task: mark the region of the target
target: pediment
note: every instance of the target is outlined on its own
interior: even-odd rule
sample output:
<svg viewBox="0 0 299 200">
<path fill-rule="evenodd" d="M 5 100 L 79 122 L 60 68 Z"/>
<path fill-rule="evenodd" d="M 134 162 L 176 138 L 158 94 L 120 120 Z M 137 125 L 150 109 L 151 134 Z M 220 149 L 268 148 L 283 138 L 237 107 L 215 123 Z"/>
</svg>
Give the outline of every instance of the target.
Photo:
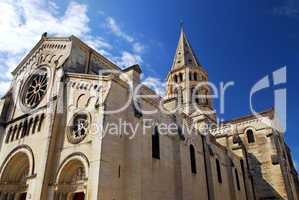
<svg viewBox="0 0 299 200">
<path fill-rule="evenodd" d="M 32 71 L 38 67 L 38 66 L 45 65 L 55 68 L 58 68 L 63 65 L 63 64 L 69 56 L 71 51 L 71 40 L 70 40 L 66 38 L 50 38 L 42 37 L 41 39 L 35 46 L 20 63 L 12 73 L 16 78 L 25 72 L 29 72 Z"/>
</svg>

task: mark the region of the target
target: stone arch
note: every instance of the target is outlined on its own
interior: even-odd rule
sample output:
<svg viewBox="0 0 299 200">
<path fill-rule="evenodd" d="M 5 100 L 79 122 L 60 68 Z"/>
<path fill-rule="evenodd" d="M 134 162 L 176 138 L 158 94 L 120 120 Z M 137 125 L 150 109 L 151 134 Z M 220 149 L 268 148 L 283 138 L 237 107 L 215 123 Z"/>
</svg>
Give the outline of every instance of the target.
<svg viewBox="0 0 299 200">
<path fill-rule="evenodd" d="M 31 150 L 28 146 L 20 146 L 15 149 L 8 154 L 1 167 L 0 183 L 0 187 L 1 195 L 3 195 L 4 199 L 22 199 L 26 198 L 27 192 L 27 179 L 33 176 L 34 168 L 34 159 L 33 154 Z"/>
<path fill-rule="evenodd" d="M 247 138 L 247 142 L 250 143 L 255 143 L 256 139 L 255 134 L 256 131 L 254 127 L 250 126 L 248 127 L 246 127 L 244 131 L 245 137 Z"/>
<path fill-rule="evenodd" d="M 5 184 L 8 183 L 8 184 L 17 183 L 25 181 L 24 178 L 26 178 L 29 174 L 30 170 L 29 172 L 30 165 L 28 156 L 23 152 L 18 152 L 10 158 L 7 163 L 3 170 L 1 175 L 0 182 Z"/>
<path fill-rule="evenodd" d="M 244 128 L 243 133 L 245 133 L 249 130 L 252 130 L 254 134 L 256 131 L 256 130 L 254 126 L 248 126 Z"/>
<path fill-rule="evenodd" d="M 3 162 L 0 168 L 0 180 L 1 180 L 4 170 L 7 166 L 7 165 L 12 158 L 16 155 L 20 153 L 22 153 L 27 156 L 29 163 L 29 172 L 28 176 L 34 176 L 35 174 L 35 160 L 33 152 L 31 148 L 27 145 L 20 145 L 12 150 L 6 157 Z"/>
<path fill-rule="evenodd" d="M 61 177 L 63 170 L 67 164 L 68 164 L 74 161 L 79 161 L 82 165 L 84 168 L 86 175 L 88 174 L 89 165 L 89 161 L 88 159 L 83 153 L 77 152 L 78 153 L 74 153 L 66 157 L 61 164 L 57 172 L 56 179 L 56 183 L 59 183 L 59 178 Z"/>
<path fill-rule="evenodd" d="M 86 193 L 86 188 L 88 177 L 89 166 L 89 162 L 86 156 L 82 153 L 77 152 L 79 153 L 74 153 L 70 155 L 66 158 L 64 160 L 61 164 L 57 172 L 56 177 L 55 199 L 61 199 L 59 198 L 70 199 L 75 199 L 76 195 L 78 195 L 82 198 L 79 199 L 85 199 Z"/>
<path fill-rule="evenodd" d="M 97 101 L 97 97 L 93 96 L 89 97 L 89 98 L 86 104 L 86 108 L 87 107 L 93 108 L 89 106 L 93 105 L 92 106 L 94 107 L 96 105 Z"/>
<path fill-rule="evenodd" d="M 85 108 L 86 106 L 86 104 L 88 100 L 88 98 L 86 94 L 80 94 L 77 99 L 76 102 L 76 108 Z"/>
</svg>

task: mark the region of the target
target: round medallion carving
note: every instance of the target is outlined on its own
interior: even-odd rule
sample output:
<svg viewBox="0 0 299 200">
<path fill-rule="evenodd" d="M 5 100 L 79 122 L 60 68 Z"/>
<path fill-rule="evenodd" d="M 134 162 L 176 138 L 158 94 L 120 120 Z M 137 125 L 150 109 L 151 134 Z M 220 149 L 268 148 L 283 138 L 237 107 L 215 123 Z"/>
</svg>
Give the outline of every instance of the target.
<svg viewBox="0 0 299 200">
<path fill-rule="evenodd" d="M 76 144 L 81 142 L 87 135 L 89 128 L 89 122 L 88 115 L 83 113 L 84 114 L 80 113 L 81 114 L 75 114 L 73 118 L 69 127 L 69 131 L 68 132 L 67 137 L 70 143 Z"/>
</svg>

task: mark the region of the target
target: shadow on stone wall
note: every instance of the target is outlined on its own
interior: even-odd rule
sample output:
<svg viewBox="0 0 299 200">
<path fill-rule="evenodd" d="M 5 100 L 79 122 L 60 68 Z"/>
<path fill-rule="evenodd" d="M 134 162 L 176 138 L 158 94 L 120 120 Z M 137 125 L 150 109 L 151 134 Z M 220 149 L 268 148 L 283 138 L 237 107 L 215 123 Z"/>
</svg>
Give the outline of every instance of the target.
<svg viewBox="0 0 299 200">
<path fill-rule="evenodd" d="M 248 157 L 250 170 L 250 176 L 252 176 L 254 190 L 255 192 L 256 200 L 262 200 L 285 199 L 267 182 L 268 181 L 264 179 L 261 166 L 263 165 L 258 161 L 258 160 L 255 155 L 251 154 L 253 153 L 248 153 Z"/>
</svg>

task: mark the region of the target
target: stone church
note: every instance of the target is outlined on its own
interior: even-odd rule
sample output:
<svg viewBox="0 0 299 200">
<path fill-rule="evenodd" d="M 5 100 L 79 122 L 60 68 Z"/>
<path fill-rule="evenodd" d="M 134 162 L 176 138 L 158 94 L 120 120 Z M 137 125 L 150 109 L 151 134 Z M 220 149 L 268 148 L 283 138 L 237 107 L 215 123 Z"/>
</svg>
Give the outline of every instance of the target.
<svg viewBox="0 0 299 200">
<path fill-rule="evenodd" d="M 216 115 L 214 111 L 212 99 L 208 98 L 212 88 L 200 83 L 208 81 L 208 73 L 197 59 L 182 28 L 172 67 L 167 76 L 166 96 L 161 97 L 148 87 L 141 84 L 141 67 L 135 65 L 122 69 L 74 36 L 66 37 L 49 37 L 44 33 L 40 40 L 14 70 L 12 83 L 9 90 L 1 100 L 0 149 L 0 200 L 124 200 L 221 200 L 225 199 L 238 200 L 284 199 L 299 200 L 299 192 L 298 176 L 292 161 L 290 150 L 285 142 L 283 133 L 264 123 L 261 117 L 272 121 L 275 111 L 271 109 L 259 113 L 259 117 L 250 115 L 224 122 L 220 126 L 216 126 Z M 122 130 L 112 131 L 105 128 L 124 121 L 136 128 L 132 131 Z M 162 132 L 161 125 L 177 125 L 171 132 Z M 141 98 L 132 98 L 131 90 L 137 88 Z M 192 98 L 193 93 L 202 94 L 200 98 Z"/>
</svg>

